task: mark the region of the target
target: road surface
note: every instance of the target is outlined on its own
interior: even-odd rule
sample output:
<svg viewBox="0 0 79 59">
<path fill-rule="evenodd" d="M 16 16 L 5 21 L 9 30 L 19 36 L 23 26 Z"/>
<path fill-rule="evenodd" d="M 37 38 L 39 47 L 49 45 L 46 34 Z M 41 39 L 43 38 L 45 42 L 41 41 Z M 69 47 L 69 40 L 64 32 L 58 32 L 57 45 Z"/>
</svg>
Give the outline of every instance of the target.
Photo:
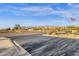
<svg viewBox="0 0 79 59">
<path fill-rule="evenodd" d="M 33 56 L 79 56 L 79 40 L 77 39 L 72 39 L 68 38 L 70 39 L 66 38 L 52 37 L 47 37 L 39 35 L 30 35 L 26 36 L 22 36 L 18 37 L 20 36 L 10 38 L 14 40 L 20 45 Z"/>
</svg>

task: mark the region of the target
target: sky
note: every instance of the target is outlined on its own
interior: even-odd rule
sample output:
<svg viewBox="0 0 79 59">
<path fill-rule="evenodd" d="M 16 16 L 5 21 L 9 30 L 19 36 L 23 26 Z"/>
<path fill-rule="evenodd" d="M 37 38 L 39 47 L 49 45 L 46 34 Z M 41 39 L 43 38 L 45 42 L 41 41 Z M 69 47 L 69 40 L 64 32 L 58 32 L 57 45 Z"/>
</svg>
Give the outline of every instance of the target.
<svg viewBox="0 0 79 59">
<path fill-rule="evenodd" d="M 0 28 L 12 27 L 16 24 L 19 24 L 23 26 L 63 26 L 72 25 L 79 26 L 79 4 L 77 3 L 0 3 Z"/>
</svg>

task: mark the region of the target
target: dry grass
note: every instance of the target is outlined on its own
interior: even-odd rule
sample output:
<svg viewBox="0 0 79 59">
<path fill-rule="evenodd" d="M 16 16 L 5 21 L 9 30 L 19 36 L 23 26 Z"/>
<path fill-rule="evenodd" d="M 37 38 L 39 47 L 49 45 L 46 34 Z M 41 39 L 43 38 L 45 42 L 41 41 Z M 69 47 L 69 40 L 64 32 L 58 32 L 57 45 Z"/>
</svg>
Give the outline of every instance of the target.
<svg viewBox="0 0 79 59">
<path fill-rule="evenodd" d="M 68 34 L 64 35 L 65 34 L 59 35 L 55 35 L 43 34 L 43 36 L 46 36 L 57 37 L 69 38 L 75 39 L 79 39 L 79 35 Z"/>
</svg>

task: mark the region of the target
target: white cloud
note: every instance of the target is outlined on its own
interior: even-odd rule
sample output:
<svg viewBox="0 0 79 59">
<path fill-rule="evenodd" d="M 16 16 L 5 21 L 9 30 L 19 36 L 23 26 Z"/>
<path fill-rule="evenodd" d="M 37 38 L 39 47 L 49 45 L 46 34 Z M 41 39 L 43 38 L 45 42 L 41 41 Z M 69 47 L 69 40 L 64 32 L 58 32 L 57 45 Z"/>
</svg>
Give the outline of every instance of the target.
<svg viewBox="0 0 79 59">
<path fill-rule="evenodd" d="M 44 16 L 54 14 L 60 14 L 60 16 L 69 17 L 73 17 L 75 16 L 71 14 L 73 13 L 69 12 L 69 10 L 61 10 L 63 9 L 59 10 L 56 10 L 50 7 L 45 7 L 35 6 L 31 6 L 29 7 L 25 7 L 18 9 L 22 12 L 24 12 L 20 14 L 23 15 L 28 15 L 27 13 L 27 12 L 31 13 L 29 15 L 34 16 Z"/>
<path fill-rule="evenodd" d="M 26 15 L 25 16 L 29 15 L 34 16 L 44 16 L 54 14 L 61 14 L 59 15 L 67 17 L 71 16 L 70 13 L 66 12 L 68 11 L 62 10 L 54 10 L 54 9 L 50 7 L 45 7 L 35 6 L 31 6 L 29 7 L 25 7 L 17 9 L 20 11 L 15 13 L 17 14 L 15 15 L 22 15 L 20 16 L 24 15 L 22 16 Z M 28 13 L 29 13 L 29 14 L 28 15 Z"/>
<path fill-rule="evenodd" d="M 0 12 L 2 10 L 3 11 L 7 11 L 16 15 L 17 15 L 21 16 L 19 15 L 24 16 L 28 16 L 26 15 L 35 16 L 43 16 L 52 14 L 52 13 L 54 10 L 53 9 L 49 7 L 45 7 L 35 6 L 27 6 L 29 7 L 25 6 L 27 7 L 22 7 L 10 6 L 4 6 L 4 7 L 0 9 Z"/>
<path fill-rule="evenodd" d="M 45 7 L 35 6 L 30 6 L 28 7 L 24 7 L 19 9 L 22 13 L 23 11 L 25 16 L 29 11 L 30 15 L 35 16 L 43 16 L 52 14 L 52 13 L 54 10 L 53 9 L 49 7 Z M 25 13 L 26 13 L 26 14 L 25 15 Z"/>
<path fill-rule="evenodd" d="M 74 17 L 71 12 L 68 11 L 70 10 L 61 10 L 63 9 L 59 10 L 56 10 L 50 7 L 42 6 L 28 6 L 20 7 L 8 5 L 7 5 L 3 7 L 2 11 L 5 10 L 3 11 L 7 11 L 17 16 L 44 16 L 54 14 L 59 14 L 60 16 L 67 17 Z M 67 4 L 71 6 L 72 5 L 74 4 Z"/>
<path fill-rule="evenodd" d="M 68 3 L 68 5 L 74 9 L 79 9 L 79 3 Z"/>
<path fill-rule="evenodd" d="M 31 6 L 29 7 L 25 7 L 20 9 L 20 10 L 29 11 L 52 11 L 53 9 L 49 7 L 45 7 L 35 6 Z"/>
</svg>

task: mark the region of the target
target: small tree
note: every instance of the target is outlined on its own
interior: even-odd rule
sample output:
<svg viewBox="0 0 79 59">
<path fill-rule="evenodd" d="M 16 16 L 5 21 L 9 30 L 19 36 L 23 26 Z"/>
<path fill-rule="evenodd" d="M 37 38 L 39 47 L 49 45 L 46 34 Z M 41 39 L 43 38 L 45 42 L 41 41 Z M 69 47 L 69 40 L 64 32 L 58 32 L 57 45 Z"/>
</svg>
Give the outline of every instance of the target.
<svg viewBox="0 0 79 59">
<path fill-rule="evenodd" d="M 15 24 L 14 30 L 15 29 L 21 29 L 21 26 L 19 24 Z"/>
<path fill-rule="evenodd" d="M 7 28 L 4 30 L 8 30 L 6 31 L 11 30 L 11 28 Z"/>
</svg>

